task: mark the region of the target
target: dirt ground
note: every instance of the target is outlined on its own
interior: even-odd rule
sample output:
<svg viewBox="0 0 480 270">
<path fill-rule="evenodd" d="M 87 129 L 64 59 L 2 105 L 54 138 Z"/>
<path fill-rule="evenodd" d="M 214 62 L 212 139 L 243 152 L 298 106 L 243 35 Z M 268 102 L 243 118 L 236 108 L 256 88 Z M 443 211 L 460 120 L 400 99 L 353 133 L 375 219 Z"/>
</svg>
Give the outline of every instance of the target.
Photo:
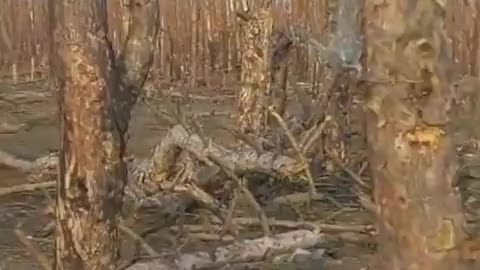
<svg viewBox="0 0 480 270">
<path fill-rule="evenodd" d="M 41 82 L 16 85 L 0 84 L 0 123 L 7 123 L 12 126 L 25 124 L 20 131 L 16 132 L 0 134 L 0 149 L 23 158 L 32 159 L 58 149 L 58 129 L 56 120 L 56 104 L 54 95 Z M 45 212 L 48 200 L 41 191 L 8 194 L 0 197 L 0 270 L 42 269 L 18 240 L 14 232 L 15 227 L 20 226 L 39 250 L 51 257 L 53 244 L 52 236 L 43 236 L 42 232 L 51 219 Z M 335 199 L 336 205 L 327 200 L 316 202 L 312 209 L 308 211 L 301 210 L 299 215 L 298 209 L 277 209 L 269 208 L 268 199 L 263 204 L 269 217 L 281 219 L 298 220 L 303 218 L 317 220 L 327 223 L 345 225 L 365 225 L 372 224 L 372 217 L 360 208 L 350 188 L 351 182 L 346 175 L 338 174 L 317 175 L 316 182 L 318 191 Z M 321 265 L 323 269 L 363 269 L 374 252 L 374 239 L 366 234 L 334 231 L 326 233 L 327 243 L 318 248 L 325 249 L 325 254 L 320 261 L 298 263 L 285 266 L 273 265 L 268 263 L 257 269 L 318 269 Z M 159 143 L 168 128 L 167 122 L 161 119 L 154 107 L 166 107 L 165 102 L 147 105 L 141 102 L 137 105 L 132 121 L 130 137 L 130 152 L 140 157 L 149 157 L 155 145 Z M 234 107 L 234 98 L 226 98 L 216 101 L 210 99 L 191 101 L 191 110 L 197 113 L 207 113 L 214 109 L 218 112 L 231 112 Z M 203 116 L 200 120 L 207 134 L 220 143 L 229 143 L 229 135 L 219 127 L 218 123 L 228 123 L 232 120 L 224 116 L 219 117 Z M 222 243 L 197 239 L 183 235 L 176 235 L 177 250 L 204 250 Z M 0 167 L 0 188 L 21 184 L 27 181 L 25 175 L 10 169 Z M 166 227 L 143 237 L 149 244 L 160 251 L 171 247 L 164 234 L 173 235 Z M 152 226 L 166 223 L 175 224 L 177 220 L 172 221 L 158 220 L 154 212 L 142 213 L 134 228 L 137 232 L 144 231 Z M 282 187 L 260 184 L 258 194 L 263 192 L 269 194 L 281 191 Z M 259 237 L 260 228 L 253 228 L 242 233 L 243 238 Z M 203 91 L 194 93 L 200 95 L 234 95 L 231 90 L 223 93 Z M 122 249 L 122 256 L 125 261 L 131 258 L 133 253 L 131 249 Z M 132 246 L 128 239 L 124 239 L 125 247 Z M 199 211 L 193 211 L 190 215 L 201 215 Z"/>
</svg>

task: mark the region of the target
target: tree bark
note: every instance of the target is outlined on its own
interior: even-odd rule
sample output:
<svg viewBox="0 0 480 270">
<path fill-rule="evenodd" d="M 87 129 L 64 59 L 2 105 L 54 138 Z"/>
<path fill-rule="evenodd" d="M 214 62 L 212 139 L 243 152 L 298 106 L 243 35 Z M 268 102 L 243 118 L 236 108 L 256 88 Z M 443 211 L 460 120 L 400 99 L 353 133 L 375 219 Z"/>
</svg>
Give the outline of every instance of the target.
<svg viewBox="0 0 480 270">
<path fill-rule="evenodd" d="M 368 46 L 367 66 L 369 74 L 369 82 L 367 107 L 367 134 L 370 164 L 375 185 L 374 196 L 377 207 L 379 234 L 379 252 L 378 269 L 401 270 L 466 269 L 457 251 L 467 236 L 463 231 L 464 217 L 460 197 L 456 188 L 457 161 L 451 137 L 447 126 L 450 122 L 449 111 L 453 105 L 452 101 L 454 93 L 450 85 L 452 72 L 450 68 L 444 33 L 444 1 L 427 0 L 423 1 L 399 0 L 367 1 L 365 8 L 367 24 L 366 31 Z"/>
<path fill-rule="evenodd" d="M 55 269 L 116 269 L 117 251 L 117 221 L 120 211 L 124 186 L 127 178 L 127 168 L 124 160 L 127 140 L 126 135 L 132 107 L 145 80 L 152 61 L 154 45 L 157 33 L 158 1 L 126 1 L 128 15 L 125 24 L 128 28 L 126 41 L 119 52 L 115 52 L 108 38 L 106 1 L 68 1 L 50 0 L 49 5 L 52 44 L 51 65 L 59 93 L 59 112 L 61 127 L 61 146 L 59 166 L 60 173 L 57 183 L 56 227 L 57 231 L 55 261 Z"/>
<path fill-rule="evenodd" d="M 239 12 L 238 16 L 244 20 L 244 24 L 242 27 L 242 35 L 245 41 L 242 50 L 241 77 L 242 88 L 239 95 L 238 104 L 240 130 L 244 132 L 253 133 L 257 135 L 262 133 L 265 129 L 267 121 L 269 100 L 268 99 L 271 83 L 271 56 L 270 41 L 273 29 L 273 21 L 270 4 L 266 7 L 259 8 L 255 12 L 249 13 Z"/>
</svg>

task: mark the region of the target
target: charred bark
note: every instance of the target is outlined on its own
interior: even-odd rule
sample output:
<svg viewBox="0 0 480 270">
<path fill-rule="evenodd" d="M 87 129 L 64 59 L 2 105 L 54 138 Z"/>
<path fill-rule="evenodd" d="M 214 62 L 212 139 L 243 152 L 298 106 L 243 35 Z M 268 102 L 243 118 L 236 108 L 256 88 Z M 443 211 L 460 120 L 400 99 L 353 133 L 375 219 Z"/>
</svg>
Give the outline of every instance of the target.
<svg viewBox="0 0 480 270">
<path fill-rule="evenodd" d="M 238 105 L 240 129 L 244 132 L 259 134 L 265 129 L 268 113 L 267 108 L 269 104 L 268 99 L 271 82 L 270 70 L 271 66 L 270 40 L 273 28 L 273 20 L 271 12 L 271 6 L 266 8 L 260 8 L 253 13 L 246 13 L 240 12 L 236 15 L 245 21 L 242 28 L 242 32 L 245 44 L 244 43 L 242 50 L 241 77 L 242 86 L 238 100 Z"/>
<path fill-rule="evenodd" d="M 157 33 L 158 1 L 126 1 L 128 15 L 125 24 L 128 28 L 127 37 L 120 52 L 115 52 L 108 38 L 106 1 L 61 1 L 51 0 L 49 6 L 52 35 L 52 44 L 51 64 L 56 85 L 59 90 L 59 113 L 61 125 L 61 149 L 59 167 L 60 173 L 57 183 L 56 227 L 57 231 L 55 261 L 55 269 L 115 269 L 117 256 L 117 222 L 121 207 L 123 190 L 127 177 L 127 168 L 124 160 L 127 140 L 126 136 L 131 110 L 148 73 L 152 61 L 154 45 Z"/>
<path fill-rule="evenodd" d="M 366 1 L 366 9 L 368 53 L 367 62 L 369 74 L 369 83 L 367 108 L 367 134 L 371 170 L 375 185 L 374 196 L 377 207 L 379 234 L 379 269 L 399 270 L 416 269 L 466 269 L 457 251 L 467 236 L 463 230 L 464 218 L 460 197 L 456 188 L 457 161 L 448 126 L 451 120 L 448 113 L 451 109 L 454 92 L 450 86 L 452 73 L 447 53 L 444 31 L 444 1 L 387 0 L 383 1 Z"/>
</svg>

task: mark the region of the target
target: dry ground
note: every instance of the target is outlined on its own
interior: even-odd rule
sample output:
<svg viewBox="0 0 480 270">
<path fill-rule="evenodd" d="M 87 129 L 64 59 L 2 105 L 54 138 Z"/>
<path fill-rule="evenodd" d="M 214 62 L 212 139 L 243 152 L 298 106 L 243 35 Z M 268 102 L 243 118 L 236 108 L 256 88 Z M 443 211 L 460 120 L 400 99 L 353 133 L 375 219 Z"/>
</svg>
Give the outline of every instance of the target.
<svg viewBox="0 0 480 270">
<path fill-rule="evenodd" d="M 0 134 L 0 149 L 24 158 L 32 159 L 58 149 L 58 129 L 56 119 L 56 105 L 54 95 L 48 91 L 44 82 L 16 85 L 0 84 L 0 123 L 7 123 L 10 129 L 20 129 L 14 132 L 4 132 Z M 13 231 L 19 224 L 35 245 L 48 256 L 52 254 L 52 236 L 42 236 L 42 231 L 51 219 L 45 212 L 47 199 L 41 191 L 8 194 L 0 197 L 0 270 L 42 269 L 18 240 Z M 294 220 L 320 220 L 325 223 L 344 225 L 365 225 L 372 224 L 372 217 L 359 206 L 350 188 L 352 181 L 342 173 L 316 175 L 315 181 L 318 191 L 336 200 L 336 205 L 327 200 L 315 202 L 312 209 L 306 210 L 303 206 L 271 207 L 269 200 L 278 193 L 290 192 L 286 189 L 307 189 L 301 185 L 290 185 L 286 188 L 281 184 L 256 183 L 254 192 L 258 197 L 270 218 Z M 374 252 L 374 239 L 366 234 L 335 230 L 325 232 L 329 241 L 319 248 L 325 249 L 325 254 L 320 261 L 283 265 L 275 265 L 266 263 L 257 269 L 317 269 L 321 265 L 326 269 L 361 269 Z M 181 220 L 166 220 L 158 218 L 153 210 L 141 214 L 139 219 L 133 227 L 138 233 L 145 232 L 154 227 L 165 227 L 144 235 L 146 242 L 159 251 L 171 248 L 172 240 L 178 251 L 207 250 L 222 243 L 217 240 L 206 240 L 187 233 L 171 232 L 169 228 L 179 222 L 189 223 L 201 220 L 203 215 L 201 209 L 193 209 Z M 148 157 L 152 153 L 153 147 L 161 141 L 162 137 L 168 129 L 168 123 L 158 115 L 158 108 L 166 108 L 172 105 L 172 98 L 162 102 L 149 100 L 149 105 L 141 102 L 137 105 L 130 130 L 130 152 L 141 157 Z M 228 144 L 233 142 L 228 132 L 221 130 L 219 123 L 227 124 L 232 121 L 226 116 L 212 117 L 205 114 L 214 109 L 217 113 L 232 112 L 234 99 L 226 97 L 217 100 L 211 99 L 191 100 L 188 105 L 181 105 L 182 109 L 204 114 L 200 120 L 208 136 L 223 144 Z M 0 167 L 0 188 L 17 185 L 27 181 L 24 175 L 8 168 Z M 235 95 L 233 90 L 217 91 L 204 91 L 200 89 L 194 94 L 216 97 Z M 125 237 L 122 254 L 124 261 L 133 257 L 132 240 Z M 259 237 L 261 233 L 259 228 L 253 226 L 250 230 L 242 231 L 241 237 L 246 238 Z M 474 184 L 465 188 L 470 195 L 478 192 Z M 476 196 L 467 196 L 471 206 L 476 209 Z M 239 215 L 252 215 L 246 207 Z"/>
</svg>

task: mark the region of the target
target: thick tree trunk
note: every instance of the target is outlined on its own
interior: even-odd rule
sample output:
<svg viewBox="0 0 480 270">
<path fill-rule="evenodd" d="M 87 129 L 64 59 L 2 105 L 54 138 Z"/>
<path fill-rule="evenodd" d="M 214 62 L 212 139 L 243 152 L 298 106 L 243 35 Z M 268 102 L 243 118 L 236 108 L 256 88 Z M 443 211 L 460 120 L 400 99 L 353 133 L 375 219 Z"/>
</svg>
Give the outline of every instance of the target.
<svg viewBox="0 0 480 270">
<path fill-rule="evenodd" d="M 380 2 L 366 0 L 367 25 L 369 86 L 367 109 L 367 132 L 370 164 L 375 184 L 374 196 L 376 201 L 379 224 L 379 269 L 398 270 L 417 270 L 466 269 L 456 251 L 466 238 L 463 230 L 464 218 L 460 197 L 455 186 L 457 165 L 455 152 L 447 126 L 454 92 L 449 86 L 451 79 L 443 26 L 445 9 L 441 5 L 444 1 L 385 0 Z"/>
<path fill-rule="evenodd" d="M 132 108 L 138 95 L 138 89 L 143 85 L 152 60 L 154 44 L 157 32 L 158 5 L 157 1 L 130 1 L 126 21 L 128 28 L 127 40 L 118 56 L 107 38 L 108 31 L 106 1 L 69 1 L 51 0 L 49 4 L 52 33 L 52 57 L 51 62 L 59 91 L 61 131 L 60 173 L 57 185 L 57 203 L 56 208 L 57 228 L 55 269 L 115 269 L 117 253 L 117 221 L 121 206 L 123 190 L 127 176 L 127 168 L 124 160 L 127 141 L 125 137 Z"/>
</svg>

